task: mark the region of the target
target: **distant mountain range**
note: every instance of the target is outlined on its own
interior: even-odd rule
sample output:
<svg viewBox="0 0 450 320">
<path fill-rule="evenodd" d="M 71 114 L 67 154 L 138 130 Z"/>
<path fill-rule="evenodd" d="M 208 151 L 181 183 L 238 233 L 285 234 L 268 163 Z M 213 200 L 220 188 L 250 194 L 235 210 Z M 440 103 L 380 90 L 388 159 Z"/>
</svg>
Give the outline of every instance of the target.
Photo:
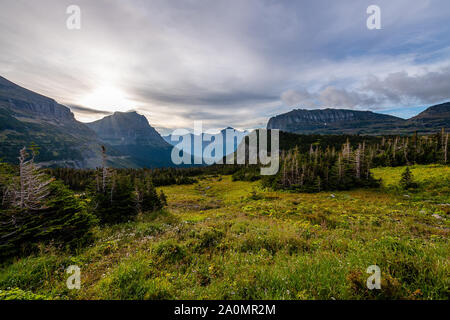
<svg viewBox="0 0 450 320">
<path fill-rule="evenodd" d="M 287 132 L 302 134 L 359 134 L 363 135 L 400 134 L 412 133 L 416 131 L 419 133 L 434 133 L 441 128 L 450 128 L 450 102 L 430 107 L 418 115 L 412 118 L 407 120 L 390 115 L 380 114 L 369 111 L 360 111 L 340 109 L 326 109 L 314 110 L 296 109 L 286 113 L 270 118 L 266 128 L 271 129 L 278 129 Z"/>
<path fill-rule="evenodd" d="M 195 135 L 192 133 L 183 136 L 183 142 L 186 138 L 189 142 L 190 139 L 191 149 L 191 155 L 195 155 L 197 158 L 197 153 L 202 154 L 206 147 L 214 141 L 219 149 L 222 149 L 222 155 L 225 156 L 229 154 L 234 153 L 244 137 L 249 133 L 246 131 L 240 131 L 235 129 L 231 127 L 228 127 L 215 134 L 202 133 L 201 135 Z M 181 139 L 180 137 L 177 139 L 171 135 L 163 136 L 164 140 L 174 146 L 180 143 Z M 197 141 L 202 141 L 202 148 L 196 152 L 195 147 L 195 138 L 197 138 Z M 227 138 L 227 131 L 229 135 L 233 135 L 232 140 L 228 141 Z M 229 152 L 227 152 L 227 141 L 229 146 Z M 215 140 L 219 139 L 220 136 L 221 140 Z"/>
<path fill-rule="evenodd" d="M 135 112 L 116 112 L 100 120 L 89 123 L 78 122 L 69 108 L 58 103 L 54 100 L 21 87 L 0 76 L 0 160 L 17 164 L 18 151 L 24 146 L 35 144 L 40 148 L 37 160 L 42 166 L 60 167 L 93 168 L 101 166 L 101 145 L 105 146 L 107 150 L 109 165 L 115 167 L 160 167 L 175 166 L 171 160 L 171 151 L 178 141 L 173 141 L 170 135 L 163 138 L 149 123 L 146 117 Z M 352 134 L 371 135 L 411 133 L 415 131 L 422 133 L 434 133 L 441 128 L 450 129 L 450 102 L 430 107 L 416 116 L 407 120 L 392 116 L 372 112 L 336 109 L 312 110 L 297 109 L 271 118 L 267 125 L 267 129 L 275 129 L 298 134 Z M 232 149 L 235 150 L 247 132 L 238 131 L 232 128 L 237 135 L 237 139 L 232 142 Z M 194 154 L 194 134 L 188 134 L 191 141 L 191 154 Z M 226 142 L 225 129 L 219 133 Z M 202 151 L 210 142 L 205 140 L 202 144 Z M 225 144 L 222 143 L 223 155 L 227 154 Z M 200 138 L 204 138 L 208 134 L 203 134 Z M 290 136 L 288 140 L 296 140 Z"/>
</svg>

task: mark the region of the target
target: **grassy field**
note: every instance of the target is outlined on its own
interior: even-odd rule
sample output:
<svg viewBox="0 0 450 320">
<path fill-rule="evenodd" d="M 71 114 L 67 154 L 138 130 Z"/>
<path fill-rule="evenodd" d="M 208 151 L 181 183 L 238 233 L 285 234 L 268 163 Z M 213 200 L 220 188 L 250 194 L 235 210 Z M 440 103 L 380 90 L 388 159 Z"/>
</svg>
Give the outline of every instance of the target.
<svg viewBox="0 0 450 320">
<path fill-rule="evenodd" d="M 97 240 L 93 245 L 71 256 L 52 247 L 43 247 L 39 255 L 16 260 L 0 268 L 0 298 L 19 296 L 27 298 L 94 299 L 375 299 L 449 299 L 449 257 L 450 168 L 446 166 L 412 166 L 412 172 L 419 186 L 416 190 L 401 190 L 398 185 L 404 167 L 373 169 L 375 176 L 384 180 L 382 189 L 310 194 L 280 193 L 261 189 L 258 182 L 232 182 L 230 176 L 204 177 L 195 185 L 163 187 L 168 199 L 168 207 L 162 212 L 144 214 L 136 221 L 96 230 Z M 81 269 L 81 290 L 67 290 L 65 269 L 70 265 L 78 265 Z M 381 290 L 368 290 L 366 286 L 367 267 L 375 264 L 381 268 Z"/>
</svg>

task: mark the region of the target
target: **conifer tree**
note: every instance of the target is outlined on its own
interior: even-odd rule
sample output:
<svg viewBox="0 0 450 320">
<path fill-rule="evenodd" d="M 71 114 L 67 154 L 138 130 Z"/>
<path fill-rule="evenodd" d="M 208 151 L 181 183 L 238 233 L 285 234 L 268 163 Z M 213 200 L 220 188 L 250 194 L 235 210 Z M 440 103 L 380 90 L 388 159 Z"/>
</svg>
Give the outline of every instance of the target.
<svg viewBox="0 0 450 320">
<path fill-rule="evenodd" d="M 407 189 L 416 187 L 417 185 L 414 181 L 413 176 L 408 166 L 406 168 L 402 174 L 401 176 L 400 185 L 403 187 L 401 188 Z"/>
</svg>

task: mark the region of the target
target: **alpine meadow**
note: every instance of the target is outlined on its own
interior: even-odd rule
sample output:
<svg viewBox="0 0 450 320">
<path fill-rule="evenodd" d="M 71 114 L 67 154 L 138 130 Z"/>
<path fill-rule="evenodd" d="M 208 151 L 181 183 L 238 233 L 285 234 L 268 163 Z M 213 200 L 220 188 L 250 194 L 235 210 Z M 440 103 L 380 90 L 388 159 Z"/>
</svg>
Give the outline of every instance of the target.
<svg viewBox="0 0 450 320">
<path fill-rule="evenodd" d="M 285 1 L 255 0 L 243 1 L 184 1 L 0 0 L 0 295 L 0 300 L 50 300 L 51 306 L 76 300 L 115 300 L 108 307 L 127 310 L 151 305 L 151 319 L 249 318 L 263 315 L 267 318 L 288 319 L 286 310 L 302 308 L 299 300 L 322 300 L 326 310 L 336 300 L 429 300 L 449 302 L 450 262 L 450 32 L 448 0 L 432 0 L 413 5 L 408 1 Z M 141 305 L 120 305 L 117 300 L 147 300 Z"/>
</svg>

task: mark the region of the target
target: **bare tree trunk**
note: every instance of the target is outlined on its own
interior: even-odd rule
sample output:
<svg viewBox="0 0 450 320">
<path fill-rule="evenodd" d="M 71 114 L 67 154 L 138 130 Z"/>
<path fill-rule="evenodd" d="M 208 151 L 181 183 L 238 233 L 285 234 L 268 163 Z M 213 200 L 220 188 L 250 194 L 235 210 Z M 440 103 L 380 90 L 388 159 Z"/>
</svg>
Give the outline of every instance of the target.
<svg viewBox="0 0 450 320">
<path fill-rule="evenodd" d="M 360 144 L 357 150 L 356 149 L 355 158 L 355 162 L 356 174 L 356 178 L 360 179 L 360 168 L 361 163 L 360 158 L 360 150 L 361 146 Z"/>
</svg>

